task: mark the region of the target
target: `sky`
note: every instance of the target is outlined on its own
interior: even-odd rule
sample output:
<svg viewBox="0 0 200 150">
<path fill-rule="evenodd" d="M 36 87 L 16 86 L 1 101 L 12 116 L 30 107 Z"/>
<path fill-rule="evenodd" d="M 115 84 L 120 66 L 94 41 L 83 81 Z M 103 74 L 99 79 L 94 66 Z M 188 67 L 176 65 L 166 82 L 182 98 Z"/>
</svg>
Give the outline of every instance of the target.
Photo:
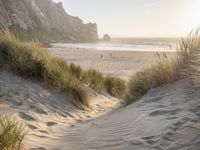
<svg viewBox="0 0 200 150">
<path fill-rule="evenodd" d="M 53 0 L 57 2 L 61 1 L 67 13 L 73 16 L 77 16 L 81 18 L 84 23 L 93 22 L 97 23 L 99 36 L 101 36 L 106 33 L 110 34 L 113 37 L 177 37 L 184 36 L 188 33 L 193 29 L 198 27 L 200 23 L 200 0 Z"/>
</svg>

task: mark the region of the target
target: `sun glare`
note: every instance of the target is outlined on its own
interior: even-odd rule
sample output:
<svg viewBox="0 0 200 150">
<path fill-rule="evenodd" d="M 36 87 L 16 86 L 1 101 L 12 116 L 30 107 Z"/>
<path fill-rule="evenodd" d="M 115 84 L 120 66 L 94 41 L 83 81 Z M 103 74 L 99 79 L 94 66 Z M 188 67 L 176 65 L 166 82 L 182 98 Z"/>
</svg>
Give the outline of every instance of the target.
<svg viewBox="0 0 200 150">
<path fill-rule="evenodd" d="M 199 7 L 200 5 L 200 1 L 198 0 L 193 0 L 195 1 L 191 1 L 187 3 L 186 4 L 184 8 L 184 10 L 182 16 L 182 22 L 183 20 L 182 24 L 183 22 L 185 27 L 186 26 L 187 29 L 190 30 L 196 28 L 200 25 L 200 11 Z"/>
</svg>

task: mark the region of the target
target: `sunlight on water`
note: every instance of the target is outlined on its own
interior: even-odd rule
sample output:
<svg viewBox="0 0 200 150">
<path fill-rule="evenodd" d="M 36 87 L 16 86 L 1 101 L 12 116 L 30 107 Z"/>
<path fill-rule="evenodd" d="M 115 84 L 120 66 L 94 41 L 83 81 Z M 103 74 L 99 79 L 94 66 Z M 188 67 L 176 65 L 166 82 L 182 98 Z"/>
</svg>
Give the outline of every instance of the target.
<svg viewBox="0 0 200 150">
<path fill-rule="evenodd" d="M 174 38 L 125 38 L 121 39 L 117 38 L 119 39 L 113 39 L 112 41 L 108 42 L 87 43 L 58 43 L 52 44 L 53 47 L 57 47 L 71 49 L 79 49 L 100 50 L 104 50 L 123 51 L 175 51 L 177 47 L 178 40 Z"/>
</svg>

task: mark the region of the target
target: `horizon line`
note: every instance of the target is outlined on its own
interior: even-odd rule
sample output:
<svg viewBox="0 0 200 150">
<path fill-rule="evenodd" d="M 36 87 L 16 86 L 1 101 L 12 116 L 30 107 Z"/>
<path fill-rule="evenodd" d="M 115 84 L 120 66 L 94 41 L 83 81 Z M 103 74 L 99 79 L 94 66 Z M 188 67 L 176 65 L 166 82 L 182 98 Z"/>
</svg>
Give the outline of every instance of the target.
<svg viewBox="0 0 200 150">
<path fill-rule="evenodd" d="M 137 36 L 139 37 L 135 36 L 126 36 L 128 37 L 124 36 L 119 37 L 121 36 L 114 36 L 112 37 L 111 35 L 111 39 L 112 39 L 116 38 L 114 39 L 119 38 L 182 38 L 186 36 L 145 36 L 147 37 L 143 36 Z M 100 39 L 104 36 L 99 36 L 102 37 L 98 39 Z"/>
</svg>

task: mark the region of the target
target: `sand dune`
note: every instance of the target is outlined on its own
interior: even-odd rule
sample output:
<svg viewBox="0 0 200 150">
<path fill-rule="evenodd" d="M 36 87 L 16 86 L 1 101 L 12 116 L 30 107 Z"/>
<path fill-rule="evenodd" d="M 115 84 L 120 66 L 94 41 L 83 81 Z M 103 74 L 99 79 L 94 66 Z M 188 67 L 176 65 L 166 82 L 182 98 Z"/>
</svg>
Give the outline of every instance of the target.
<svg viewBox="0 0 200 150">
<path fill-rule="evenodd" d="M 107 113 L 120 106 L 119 100 L 101 95 L 91 95 L 91 101 L 94 111 L 85 111 L 79 110 L 70 102 L 73 98 L 71 94 L 66 95 L 56 90 L 43 88 L 45 87 L 36 81 L 25 80 L 6 71 L 0 71 L 1 99 L 3 99 L 0 104 L 1 112 L 14 115 L 26 123 L 29 129 L 29 133 L 25 142 L 25 149 L 42 150 L 70 150 L 74 149 L 79 150 L 93 150 L 97 149 L 102 150 L 130 150 L 134 149 L 139 150 L 147 150 L 166 149 L 172 150 L 183 149 L 199 150 L 200 146 L 200 103 L 199 101 L 200 95 L 198 91 L 194 89 L 191 83 L 188 79 L 181 80 L 175 83 L 153 89 L 149 91 L 146 95 L 136 102 L 124 108 L 115 110 L 111 113 Z M 102 117 L 95 119 L 94 118 L 102 115 Z"/>
<path fill-rule="evenodd" d="M 70 150 L 74 149 L 79 150 L 92 150 L 96 149 L 101 150 L 164 150 L 175 150 L 179 149 L 184 150 L 199 150 L 200 146 L 200 103 L 199 101 L 200 95 L 198 91 L 193 90 L 190 81 L 186 80 L 182 80 L 175 83 L 154 89 L 153 89 L 141 99 L 125 108 L 117 110 L 113 113 L 99 119 L 82 124 L 79 125 L 73 128 L 66 128 L 59 140 L 54 142 L 51 149 Z"/>
<path fill-rule="evenodd" d="M 26 124 L 29 131 L 27 138 L 25 142 L 25 149 L 49 149 L 54 141 L 56 141 L 62 134 L 64 128 L 77 126 L 76 124 L 96 117 L 101 116 L 117 108 L 121 105 L 119 100 L 105 95 L 101 95 L 97 94 L 90 89 L 91 97 L 90 95 L 92 110 L 84 111 L 77 108 L 76 105 L 78 104 L 74 104 L 73 95 L 69 93 L 63 93 L 58 90 L 54 89 L 47 89 L 39 82 L 27 79 L 22 79 L 21 77 L 14 75 L 7 71 L 2 71 L 1 69 L 0 74 L 0 112 L 4 114 L 15 116 L 21 120 Z"/>
</svg>

